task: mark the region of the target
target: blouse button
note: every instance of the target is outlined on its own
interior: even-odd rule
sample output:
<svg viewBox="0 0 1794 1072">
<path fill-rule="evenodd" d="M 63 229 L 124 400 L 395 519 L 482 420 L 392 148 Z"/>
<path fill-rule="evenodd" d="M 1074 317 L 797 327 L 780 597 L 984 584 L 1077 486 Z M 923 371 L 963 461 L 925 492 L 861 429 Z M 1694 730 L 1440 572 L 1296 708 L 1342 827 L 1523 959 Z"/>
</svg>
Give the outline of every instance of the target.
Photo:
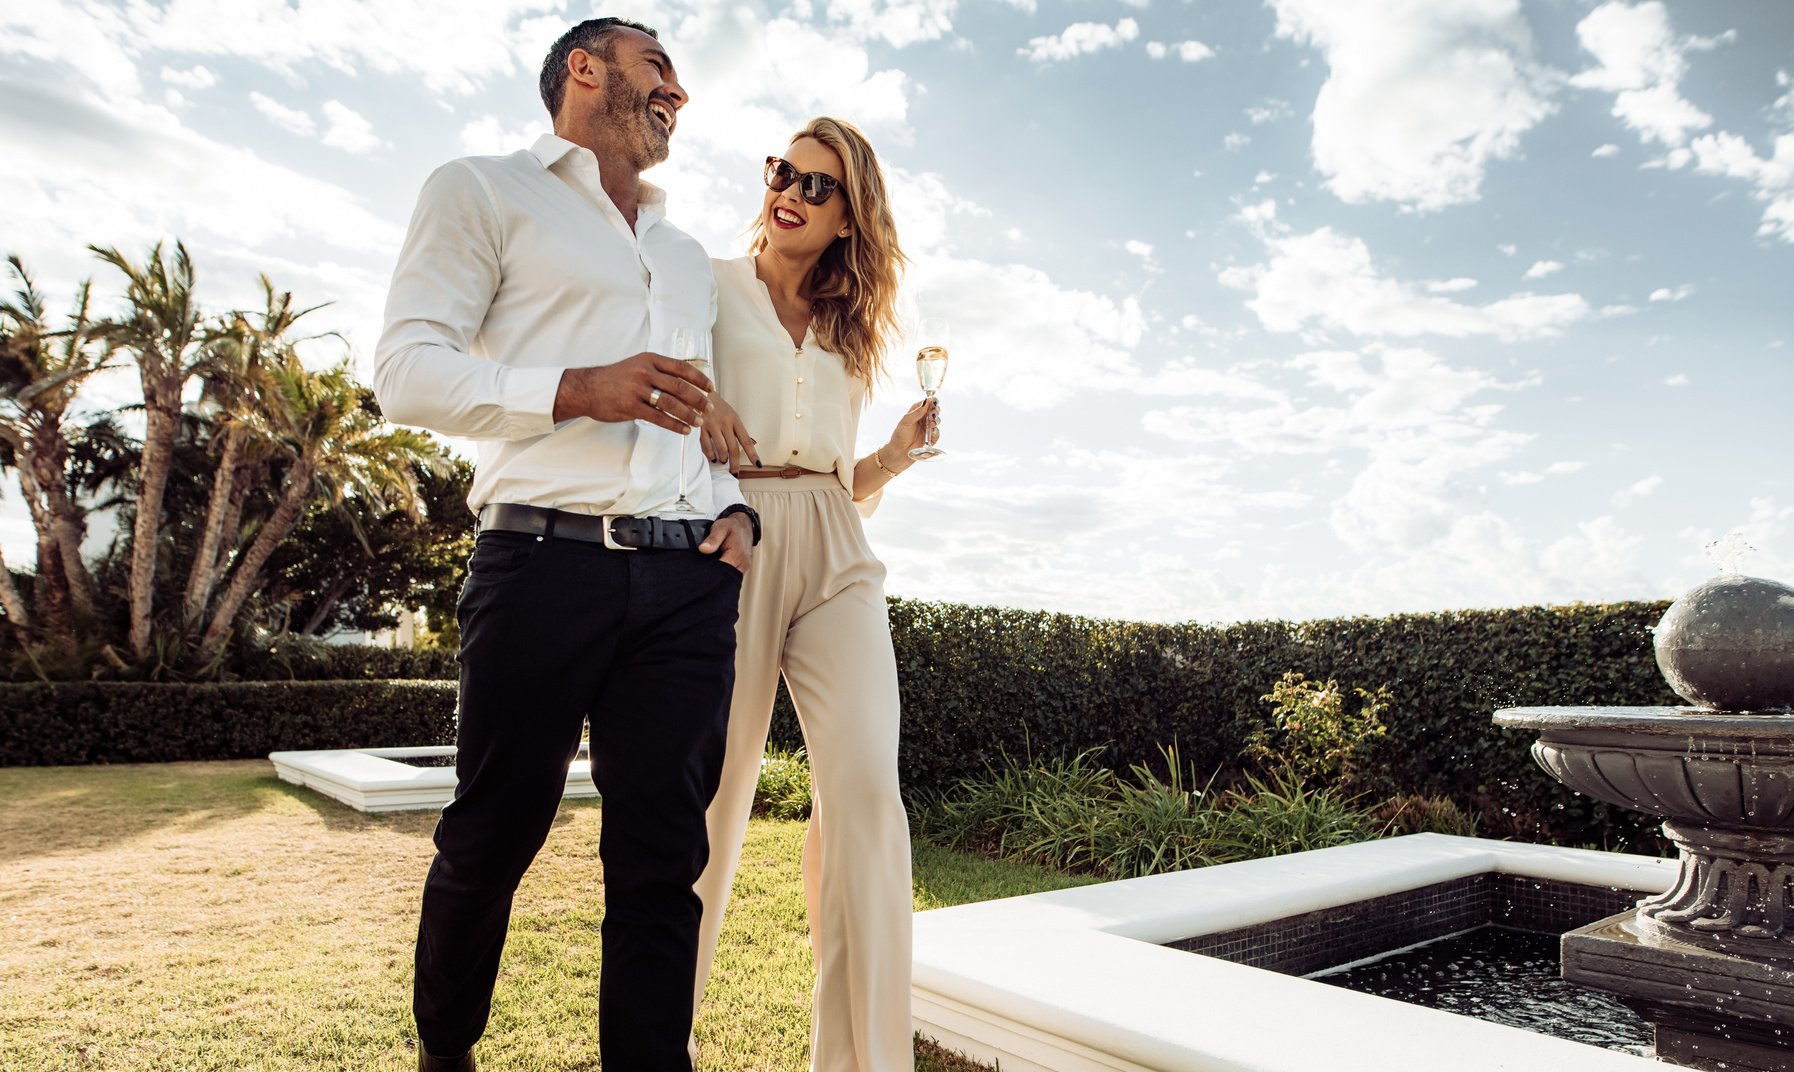
<svg viewBox="0 0 1794 1072">
<path fill-rule="evenodd" d="M 803 415 L 799 413 L 794 414 L 794 419 L 798 419 L 801 420 Z"/>
<path fill-rule="evenodd" d="M 798 377 L 796 381 L 800 385 L 805 382 L 804 378 Z"/>
</svg>

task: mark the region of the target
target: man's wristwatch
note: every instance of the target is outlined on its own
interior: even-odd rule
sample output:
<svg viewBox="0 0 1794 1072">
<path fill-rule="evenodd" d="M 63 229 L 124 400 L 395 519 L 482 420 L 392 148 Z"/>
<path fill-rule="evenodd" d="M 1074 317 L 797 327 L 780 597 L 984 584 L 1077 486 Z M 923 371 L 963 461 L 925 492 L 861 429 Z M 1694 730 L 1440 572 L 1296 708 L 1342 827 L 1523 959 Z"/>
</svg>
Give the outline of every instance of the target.
<svg viewBox="0 0 1794 1072">
<path fill-rule="evenodd" d="M 721 520 L 734 514 L 745 514 L 751 522 L 753 537 L 752 543 L 757 546 L 761 540 L 762 534 L 761 520 L 757 512 L 747 505 L 738 503 L 728 506 L 718 514 L 716 520 Z"/>
</svg>

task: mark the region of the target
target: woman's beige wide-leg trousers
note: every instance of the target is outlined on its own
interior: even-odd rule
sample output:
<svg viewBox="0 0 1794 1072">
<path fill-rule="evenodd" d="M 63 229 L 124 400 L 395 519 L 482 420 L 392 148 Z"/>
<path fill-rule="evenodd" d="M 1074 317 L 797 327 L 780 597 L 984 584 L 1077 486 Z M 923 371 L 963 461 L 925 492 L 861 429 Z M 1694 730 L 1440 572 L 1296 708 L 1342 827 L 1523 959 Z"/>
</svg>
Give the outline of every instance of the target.
<svg viewBox="0 0 1794 1072">
<path fill-rule="evenodd" d="M 909 834 L 898 782 L 899 694 L 883 586 L 885 569 L 873 556 L 850 498 L 833 476 L 807 475 L 791 479 L 742 481 L 748 502 L 762 516 L 763 537 L 745 581 L 739 616 L 735 682 L 723 779 L 708 813 L 710 861 L 696 888 L 703 901 L 696 1000 L 701 1001 L 746 830 L 781 670 L 802 725 L 815 788 L 802 870 L 815 963 L 811 1060 L 812 1072 L 908 1072 L 913 1066 L 910 983 L 912 895 Z M 725 1054 L 706 1062 L 717 1070 L 729 1065 Z"/>
</svg>

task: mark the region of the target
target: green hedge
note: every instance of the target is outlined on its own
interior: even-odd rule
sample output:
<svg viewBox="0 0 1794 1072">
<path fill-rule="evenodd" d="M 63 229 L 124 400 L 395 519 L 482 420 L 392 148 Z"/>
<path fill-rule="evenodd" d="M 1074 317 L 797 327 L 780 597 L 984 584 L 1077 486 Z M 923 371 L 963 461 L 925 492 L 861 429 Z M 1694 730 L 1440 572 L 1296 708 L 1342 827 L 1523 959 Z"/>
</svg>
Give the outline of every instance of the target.
<svg viewBox="0 0 1794 1072">
<path fill-rule="evenodd" d="M 1160 745 L 1175 742 L 1186 763 L 1231 778 L 1248 734 L 1271 717 L 1262 697 L 1286 670 L 1355 687 L 1390 688 L 1389 733 L 1365 773 L 1394 792 L 1447 796 L 1480 817 L 1484 834 L 1632 849 L 1654 847 L 1654 822 L 1571 794 L 1536 768 L 1529 756 L 1531 736 L 1495 728 L 1490 717 L 1498 707 L 1533 704 L 1668 704 L 1677 702 L 1656 670 L 1649 632 L 1667 605 L 1643 602 L 1208 626 L 1135 623 L 987 607 L 891 600 L 890 611 L 904 705 L 901 759 L 905 786 L 913 793 L 941 792 L 1008 755 L 1064 756 L 1105 744 L 1101 762 L 1117 769 L 1158 759 Z M 453 685 L 362 681 L 301 684 L 0 686 L 0 765 L 259 756 L 276 749 L 451 741 Z M 344 647 L 292 657 L 280 676 L 367 679 L 392 676 L 455 677 L 453 654 Z M 788 699 L 781 691 L 772 739 L 787 749 L 802 744 Z"/>
<path fill-rule="evenodd" d="M 190 684 L 104 683 L 0 684 L 0 766 L 24 766 L 251 758 L 291 749 L 443 744 L 454 742 L 455 685 L 439 681 L 322 681 Z"/>
<path fill-rule="evenodd" d="M 1366 773 L 1403 793 L 1447 796 L 1481 818 L 1483 833 L 1493 836 L 1650 850 L 1656 822 L 1570 793 L 1535 766 L 1529 754 L 1532 736 L 1496 728 L 1490 718 L 1498 707 L 1539 704 L 1669 704 L 1678 702 L 1657 672 L 1649 632 L 1668 604 L 1639 602 L 1216 626 L 1144 624 L 1014 610 L 892 600 L 891 616 L 904 705 L 901 771 L 908 792 L 943 791 L 965 777 L 977 777 L 1002 754 L 1069 755 L 1091 746 L 1108 745 L 1100 761 L 1119 770 L 1138 762 L 1157 763 L 1160 745 L 1175 742 L 1182 758 L 1202 772 L 1235 773 L 1247 735 L 1271 716 L 1262 697 L 1285 670 L 1336 680 L 1345 688 L 1388 686 L 1396 699 L 1384 717 L 1390 731 Z M 781 693 L 773 739 L 787 748 L 802 742 L 787 698 Z"/>
</svg>

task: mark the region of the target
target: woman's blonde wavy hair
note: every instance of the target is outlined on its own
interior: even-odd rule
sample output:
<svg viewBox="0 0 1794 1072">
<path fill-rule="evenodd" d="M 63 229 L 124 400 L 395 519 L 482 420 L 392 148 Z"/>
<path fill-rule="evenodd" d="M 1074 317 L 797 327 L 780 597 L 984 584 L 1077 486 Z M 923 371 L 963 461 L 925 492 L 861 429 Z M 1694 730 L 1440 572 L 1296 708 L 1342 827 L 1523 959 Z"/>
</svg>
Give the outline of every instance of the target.
<svg viewBox="0 0 1794 1072">
<path fill-rule="evenodd" d="M 811 327 L 820 345 L 843 357 L 847 372 L 870 389 L 874 381 L 884 375 L 884 354 L 902 335 L 895 306 L 901 271 L 907 260 L 900 248 L 881 166 L 866 136 L 850 122 L 818 116 L 790 139 L 813 138 L 838 154 L 846 174 L 840 191 L 846 194 L 850 234 L 828 245 L 813 272 Z M 749 227 L 749 255 L 757 255 L 767 246 L 763 213 Z"/>
</svg>

